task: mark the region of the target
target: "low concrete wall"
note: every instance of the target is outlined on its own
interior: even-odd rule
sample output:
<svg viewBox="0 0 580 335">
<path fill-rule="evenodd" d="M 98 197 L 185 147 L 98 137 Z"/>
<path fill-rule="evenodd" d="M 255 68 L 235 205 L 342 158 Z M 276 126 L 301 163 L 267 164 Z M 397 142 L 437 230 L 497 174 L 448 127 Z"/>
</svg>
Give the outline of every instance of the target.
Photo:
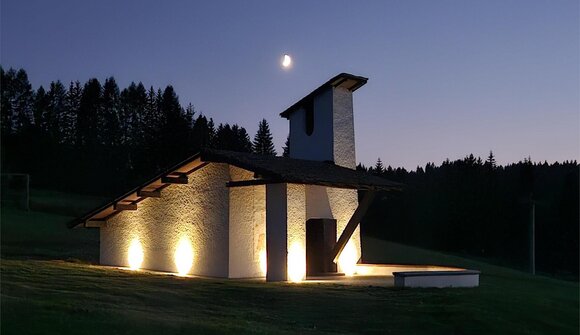
<svg viewBox="0 0 580 335">
<path fill-rule="evenodd" d="M 437 288 L 456 287 L 475 287 L 479 286 L 479 278 L 480 272 L 472 270 L 460 270 L 458 271 L 420 271 L 398 272 L 393 273 L 394 277 L 395 287 Z"/>
<path fill-rule="evenodd" d="M 429 265 L 412 265 L 390 264 L 357 264 L 357 274 L 361 275 L 370 276 L 393 276 L 394 272 L 424 271 L 461 271 L 466 269 L 458 268 L 448 267 Z"/>
</svg>

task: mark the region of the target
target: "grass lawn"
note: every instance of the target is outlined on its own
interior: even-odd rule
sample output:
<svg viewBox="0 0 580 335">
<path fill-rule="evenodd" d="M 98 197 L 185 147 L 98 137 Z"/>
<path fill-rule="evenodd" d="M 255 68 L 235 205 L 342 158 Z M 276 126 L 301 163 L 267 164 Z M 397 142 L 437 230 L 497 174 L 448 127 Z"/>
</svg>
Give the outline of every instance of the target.
<svg viewBox="0 0 580 335">
<path fill-rule="evenodd" d="M 10 208 L 2 208 L 1 219 L 2 246 L 1 275 L 1 334 L 147 334 L 254 333 L 292 334 L 301 333 L 464 334 L 578 334 L 579 318 L 579 296 L 578 283 L 562 281 L 540 276 L 533 277 L 521 272 L 453 256 L 369 238 L 364 238 L 363 253 L 367 261 L 380 262 L 387 254 L 391 260 L 395 254 L 402 263 L 413 263 L 422 258 L 428 263 L 462 266 L 482 270 L 481 287 L 472 289 L 400 289 L 380 287 L 345 286 L 336 284 L 305 284 L 261 283 L 253 281 L 184 278 L 145 272 L 133 272 L 91 265 L 98 256 L 98 230 L 67 230 L 63 224 L 72 218 L 65 210 L 51 211 L 46 199 L 40 211 L 25 212 Z M 86 200 L 88 208 L 98 199 Z"/>
</svg>

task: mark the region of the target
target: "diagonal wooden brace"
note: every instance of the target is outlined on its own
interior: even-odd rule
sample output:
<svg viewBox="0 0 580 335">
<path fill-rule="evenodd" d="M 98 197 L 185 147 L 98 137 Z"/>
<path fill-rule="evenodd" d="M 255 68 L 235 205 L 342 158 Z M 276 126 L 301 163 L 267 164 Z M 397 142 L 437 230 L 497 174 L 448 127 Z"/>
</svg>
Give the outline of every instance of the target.
<svg viewBox="0 0 580 335">
<path fill-rule="evenodd" d="M 374 198 L 375 194 L 375 190 L 368 190 L 365 194 L 359 205 L 355 211 L 347 224 L 338 240 L 333 249 L 331 256 L 334 263 L 337 263 L 340 256 L 344 248 L 350 239 L 365 214 L 370 206 Z"/>
</svg>

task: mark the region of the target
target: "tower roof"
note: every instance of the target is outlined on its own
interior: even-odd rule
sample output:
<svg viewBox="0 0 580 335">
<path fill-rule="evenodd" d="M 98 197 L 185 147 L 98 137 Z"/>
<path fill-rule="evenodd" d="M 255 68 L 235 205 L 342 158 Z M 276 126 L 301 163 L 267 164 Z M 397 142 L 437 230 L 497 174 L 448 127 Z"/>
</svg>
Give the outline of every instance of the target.
<svg viewBox="0 0 580 335">
<path fill-rule="evenodd" d="M 294 104 L 281 113 L 280 112 L 280 116 L 288 119 L 291 113 L 297 110 L 307 102 L 312 99 L 326 89 L 330 87 L 342 87 L 347 89 L 353 92 L 362 86 L 365 85 L 368 80 L 369 79 L 361 76 L 357 76 L 347 73 L 340 73 L 316 89 Z"/>
</svg>

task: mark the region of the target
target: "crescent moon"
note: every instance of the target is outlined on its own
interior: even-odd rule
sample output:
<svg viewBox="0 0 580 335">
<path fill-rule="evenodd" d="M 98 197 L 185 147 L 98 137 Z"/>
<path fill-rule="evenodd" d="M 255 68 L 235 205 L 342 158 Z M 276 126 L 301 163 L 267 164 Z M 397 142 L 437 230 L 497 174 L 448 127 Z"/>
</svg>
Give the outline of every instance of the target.
<svg viewBox="0 0 580 335">
<path fill-rule="evenodd" d="M 291 57 L 287 54 L 285 54 L 283 58 L 282 65 L 285 68 L 291 67 L 292 61 Z"/>
</svg>

